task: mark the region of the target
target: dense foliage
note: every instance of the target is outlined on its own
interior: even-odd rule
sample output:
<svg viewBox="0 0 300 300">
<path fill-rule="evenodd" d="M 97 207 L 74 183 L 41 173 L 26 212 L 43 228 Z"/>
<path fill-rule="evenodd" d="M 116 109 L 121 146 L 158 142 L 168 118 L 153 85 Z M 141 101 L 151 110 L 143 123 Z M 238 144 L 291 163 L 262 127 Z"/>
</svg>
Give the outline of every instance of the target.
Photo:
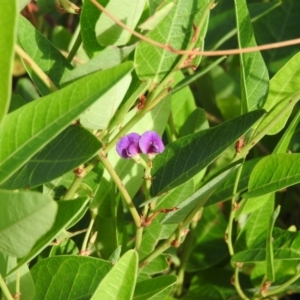
<svg viewBox="0 0 300 300">
<path fill-rule="evenodd" d="M 43 300 L 90 299 L 112 300 L 209 299 L 284 299 L 300 290 L 300 258 L 299 205 L 300 159 L 299 148 L 300 50 L 299 45 L 258 51 L 255 46 L 298 38 L 300 25 L 300 2 L 296 0 L 219 0 L 217 4 L 211 0 L 88 0 L 71 3 L 67 0 L 1 0 L 0 5 L 0 123 L 0 279 L 1 299 Z M 224 52 L 212 52 L 224 49 L 237 49 L 234 55 Z M 245 53 L 238 50 L 251 47 L 251 51 Z"/>
</svg>

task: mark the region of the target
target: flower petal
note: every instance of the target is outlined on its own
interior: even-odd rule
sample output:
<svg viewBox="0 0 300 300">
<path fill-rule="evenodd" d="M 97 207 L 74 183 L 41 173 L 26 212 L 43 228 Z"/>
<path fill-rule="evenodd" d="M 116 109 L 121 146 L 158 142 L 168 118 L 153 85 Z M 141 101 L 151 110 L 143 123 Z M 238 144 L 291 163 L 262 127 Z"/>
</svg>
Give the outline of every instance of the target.
<svg viewBox="0 0 300 300">
<path fill-rule="evenodd" d="M 121 138 L 118 142 L 116 146 L 117 153 L 122 157 L 128 159 L 136 155 L 141 152 L 139 147 L 139 143 L 140 135 L 136 133 L 131 133 Z"/>
<path fill-rule="evenodd" d="M 140 137 L 139 142 L 139 146 L 141 151 L 145 154 L 155 154 L 160 153 L 164 151 L 164 145 L 159 135 L 154 131 L 147 131 Z"/>
</svg>

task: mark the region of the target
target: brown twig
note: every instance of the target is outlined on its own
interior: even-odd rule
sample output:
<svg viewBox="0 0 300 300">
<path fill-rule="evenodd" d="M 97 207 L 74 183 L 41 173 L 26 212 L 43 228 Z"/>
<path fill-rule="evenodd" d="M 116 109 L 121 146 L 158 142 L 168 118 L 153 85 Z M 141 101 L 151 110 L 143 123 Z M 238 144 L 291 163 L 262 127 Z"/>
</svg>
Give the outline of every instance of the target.
<svg viewBox="0 0 300 300">
<path fill-rule="evenodd" d="M 140 39 L 148 43 L 158 47 L 162 49 L 173 53 L 179 55 L 184 55 L 207 56 L 216 56 L 233 55 L 253 52 L 278 48 L 299 44 L 300 44 L 300 38 L 279 42 L 273 43 L 252 47 L 245 48 L 241 49 L 234 49 L 213 51 L 183 50 L 174 49 L 171 45 L 167 45 L 160 43 L 145 36 L 135 31 L 129 27 L 117 18 L 107 10 L 100 4 L 95 0 L 90 0 L 96 7 L 104 13 L 110 18 L 117 24 L 121 27 Z"/>
</svg>

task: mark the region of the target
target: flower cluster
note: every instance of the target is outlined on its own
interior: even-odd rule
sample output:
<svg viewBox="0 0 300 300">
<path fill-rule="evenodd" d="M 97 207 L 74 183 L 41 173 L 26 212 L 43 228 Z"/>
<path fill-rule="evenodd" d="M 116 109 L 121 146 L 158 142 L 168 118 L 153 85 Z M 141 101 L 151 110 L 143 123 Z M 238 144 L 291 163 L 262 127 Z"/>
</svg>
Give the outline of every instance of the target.
<svg viewBox="0 0 300 300">
<path fill-rule="evenodd" d="M 140 136 L 140 135 L 136 133 L 131 133 L 127 135 L 120 139 L 116 146 L 116 149 L 119 155 L 125 159 L 136 158 L 138 157 L 140 153 L 148 154 L 150 159 L 154 159 L 155 155 L 164 151 L 164 145 L 160 137 L 156 132 L 152 131 L 147 131 Z"/>
</svg>

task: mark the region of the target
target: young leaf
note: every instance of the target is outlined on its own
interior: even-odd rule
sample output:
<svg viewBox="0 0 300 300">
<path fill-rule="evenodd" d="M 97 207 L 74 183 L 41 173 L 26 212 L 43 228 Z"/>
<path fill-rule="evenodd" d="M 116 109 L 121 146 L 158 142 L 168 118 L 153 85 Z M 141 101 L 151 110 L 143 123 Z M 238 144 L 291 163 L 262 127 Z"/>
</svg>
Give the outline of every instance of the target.
<svg viewBox="0 0 300 300">
<path fill-rule="evenodd" d="M 74 169 L 95 155 L 101 147 L 101 144 L 97 138 L 82 127 L 71 125 L 48 144 L 37 154 L 28 161 L 25 165 L 0 186 L 5 189 L 18 189 L 28 187 L 33 187 L 50 181 Z"/>
<path fill-rule="evenodd" d="M 53 46 L 49 40 L 48 40 L 37 30 L 34 27 L 28 20 L 21 16 L 20 17 L 18 23 L 18 27 L 17 36 L 18 42 L 29 56 L 30 56 L 49 77 L 56 86 L 59 87 L 60 81 L 64 74 L 68 73 L 73 67 L 59 51 Z M 31 69 L 27 67 L 30 76 L 36 85 L 41 94 L 46 95 L 50 93 L 49 89 L 41 80 Z"/>
<path fill-rule="evenodd" d="M 0 251 L 10 256 L 17 257 L 21 257 L 27 254 L 38 240 L 51 229 L 55 220 L 57 213 L 57 203 L 48 197 L 38 193 L 28 192 L 21 192 L 17 193 L 0 190 L 0 204 L 1 208 L 0 215 Z"/>
<path fill-rule="evenodd" d="M 127 62 L 117 67 L 92 74 L 56 92 L 32 102 L 9 114 L 6 119 L 0 132 L 0 144 L 3 145 L 0 150 L 0 184 L 9 178 L 18 169 L 27 162 L 30 158 L 44 147 L 49 141 L 55 137 L 86 109 L 118 82 L 122 78 L 131 71 L 132 63 Z M 14 132 L 15 139 L 11 139 L 11 132 Z"/>
<path fill-rule="evenodd" d="M 105 46 L 113 45 L 117 46 L 124 45 L 130 40 L 131 34 L 129 31 L 125 30 L 118 25 L 109 17 L 105 13 L 101 13 L 100 17 L 96 23 L 95 30 L 97 40 L 100 45 Z M 140 18 L 144 8 L 146 0 L 133 1 L 131 0 L 127 1 L 121 0 L 110 0 L 106 6 L 106 9 L 114 15 L 118 19 L 123 21 L 129 28 L 134 29 L 136 26 Z"/>
<path fill-rule="evenodd" d="M 201 18 L 203 18 L 204 11 L 207 9 L 209 1 L 207 0 L 203 1 L 183 0 L 179 0 L 167 16 L 148 36 L 150 38 L 165 45 L 169 45 L 176 49 L 186 49 L 186 48 L 192 39 L 194 34 L 193 24 L 199 24 Z M 141 42 L 136 49 L 135 58 L 135 62 L 137 66 L 136 71 L 141 80 L 152 80 L 156 83 L 159 83 L 172 69 L 179 60 L 179 56 L 145 42 Z M 198 44 L 194 46 L 203 48 L 203 41 L 206 31 L 206 22 L 203 22 L 203 28 L 197 30 L 201 32 Z M 170 0 L 165 3 L 173 2 Z"/>
<path fill-rule="evenodd" d="M 0 63 L 1 67 L 0 78 L 0 125 L 2 120 L 8 111 L 11 93 L 12 75 L 11 76 L 14 59 L 14 46 L 16 37 L 17 13 L 17 0 L 12 0 L 9 4 L 3 1 L 1 2 L 0 7 L 0 30 L 1 34 L 0 39 Z"/>
<path fill-rule="evenodd" d="M 241 69 L 240 73 L 241 83 L 241 107 L 243 113 L 262 108 L 266 100 L 268 89 L 269 75 L 262 56 L 260 52 L 256 51 L 256 52 L 240 54 Z M 239 48 L 244 48 L 256 46 L 256 43 L 248 10 L 246 0 L 235 0 L 235 8 L 237 24 Z"/>
<path fill-rule="evenodd" d="M 241 196 L 244 198 L 248 198 L 257 197 L 271 193 L 295 184 L 300 182 L 300 154 L 293 154 L 279 153 L 270 155 L 260 160 L 254 168 L 251 174 L 248 187 L 248 191 Z"/>
<path fill-rule="evenodd" d="M 91 300 L 96 300 L 101 298 L 108 300 L 130 300 L 132 299 L 136 281 L 137 273 L 138 261 L 138 257 L 137 252 L 133 250 L 130 250 L 124 254 L 116 264 L 104 278 L 100 283 L 95 292 L 91 298 Z"/>
<path fill-rule="evenodd" d="M 102 280 L 112 267 L 110 262 L 90 257 L 78 256 L 57 256 L 44 259 L 35 264 L 31 271 L 36 290 L 34 300 L 38 300 L 42 299 L 47 300 L 54 300 L 91 299 L 92 294 L 96 290 L 98 282 Z"/>
<path fill-rule="evenodd" d="M 299 52 L 291 58 L 274 76 L 270 81 L 269 89 L 269 93 L 265 104 L 263 108 L 269 112 L 259 125 L 257 129 L 258 131 L 264 128 L 275 117 L 280 114 L 282 110 L 289 102 L 295 93 L 300 93 L 299 83 L 300 81 L 300 52 Z M 285 125 L 289 117 L 292 110 L 292 106 L 288 113 L 281 117 L 267 134 L 273 135 L 279 132 Z"/>
<path fill-rule="evenodd" d="M 280 210 L 280 206 L 278 206 L 274 212 L 272 216 L 269 221 L 269 227 L 267 231 L 266 248 L 266 280 L 270 280 L 271 282 L 275 281 L 274 261 L 273 246 L 273 237 L 272 235 L 275 222 L 279 214 Z"/>
<path fill-rule="evenodd" d="M 167 146 L 164 152 L 156 157 L 153 162 L 153 176 L 154 178 L 151 192 L 153 196 L 157 195 L 181 184 L 189 179 L 211 163 L 215 159 L 227 148 L 237 140 L 264 114 L 264 110 L 257 110 L 233 119 L 213 128 L 206 130 L 181 138 Z"/>
</svg>

